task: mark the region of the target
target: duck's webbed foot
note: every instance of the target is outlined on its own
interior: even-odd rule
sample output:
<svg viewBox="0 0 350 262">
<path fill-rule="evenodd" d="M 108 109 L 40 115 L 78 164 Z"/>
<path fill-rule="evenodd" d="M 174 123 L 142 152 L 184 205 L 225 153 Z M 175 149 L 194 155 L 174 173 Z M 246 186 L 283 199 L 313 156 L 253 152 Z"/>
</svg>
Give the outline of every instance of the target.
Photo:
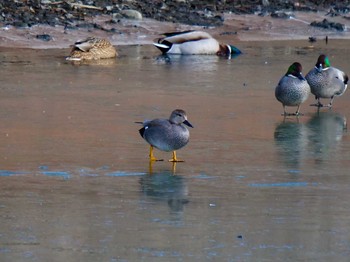
<svg viewBox="0 0 350 262">
<path fill-rule="evenodd" d="M 284 112 L 286 113 L 281 114 L 281 115 L 286 117 L 287 116 L 301 116 L 305 115 L 299 112 L 291 113 Z"/>
<path fill-rule="evenodd" d="M 173 151 L 173 155 L 172 159 L 169 160 L 169 162 L 174 162 L 172 163 L 179 162 L 185 162 L 182 160 L 177 159 L 176 155 L 176 151 Z"/>
<path fill-rule="evenodd" d="M 315 106 L 319 108 L 324 107 L 325 107 L 322 103 L 318 102 L 314 104 L 310 104 L 310 106 Z"/>
<path fill-rule="evenodd" d="M 163 159 L 159 159 L 155 158 L 155 157 L 153 153 L 153 146 L 150 146 L 150 149 L 149 158 L 151 162 L 156 161 L 165 161 Z"/>
</svg>

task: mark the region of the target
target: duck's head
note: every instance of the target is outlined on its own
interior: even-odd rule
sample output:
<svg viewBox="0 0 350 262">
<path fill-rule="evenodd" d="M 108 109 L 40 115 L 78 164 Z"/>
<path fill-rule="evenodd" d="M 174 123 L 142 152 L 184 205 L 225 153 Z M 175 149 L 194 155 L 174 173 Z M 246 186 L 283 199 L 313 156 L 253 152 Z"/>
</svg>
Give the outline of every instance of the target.
<svg viewBox="0 0 350 262">
<path fill-rule="evenodd" d="M 302 67 L 300 63 L 298 62 L 294 62 L 288 69 L 288 70 L 286 74 L 286 76 L 292 76 L 298 78 L 298 79 L 306 81 L 306 80 L 302 74 Z"/>
<path fill-rule="evenodd" d="M 232 45 L 222 44 L 220 44 L 220 48 L 218 52 L 217 53 L 218 56 L 223 56 L 228 57 L 241 54 L 242 52 L 236 47 Z"/>
<path fill-rule="evenodd" d="M 315 66 L 315 67 L 320 73 L 323 69 L 324 70 L 330 67 L 330 63 L 328 57 L 326 55 L 322 54 L 318 57 L 318 58 L 317 62 Z"/>
<path fill-rule="evenodd" d="M 187 116 L 185 111 L 181 109 L 175 109 L 171 114 L 169 120 L 171 123 L 179 125 L 183 123 L 184 124 L 192 128 L 193 128 L 192 124 L 187 120 Z"/>
</svg>

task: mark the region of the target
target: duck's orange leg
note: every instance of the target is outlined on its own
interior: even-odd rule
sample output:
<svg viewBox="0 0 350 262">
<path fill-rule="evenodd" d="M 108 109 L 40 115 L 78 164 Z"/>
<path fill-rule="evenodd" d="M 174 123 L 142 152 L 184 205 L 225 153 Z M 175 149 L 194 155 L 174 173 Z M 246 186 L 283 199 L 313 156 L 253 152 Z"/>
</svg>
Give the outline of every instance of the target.
<svg viewBox="0 0 350 262">
<path fill-rule="evenodd" d="M 154 154 L 153 153 L 153 147 L 151 144 L 150 148 L 150 152 L 149 155 L 150 161 L 163 161 L 163 159 L 159 159 L 155 158 Z"/>
<path fill-rule="evenodd" d="M 185 162 L 182 160 L 177 159 L 176 152 L 177 151 L 173 151 L 172 155 L 173 155 L 172 159 L 169 160 L 169 162 Z"/>
</svg>

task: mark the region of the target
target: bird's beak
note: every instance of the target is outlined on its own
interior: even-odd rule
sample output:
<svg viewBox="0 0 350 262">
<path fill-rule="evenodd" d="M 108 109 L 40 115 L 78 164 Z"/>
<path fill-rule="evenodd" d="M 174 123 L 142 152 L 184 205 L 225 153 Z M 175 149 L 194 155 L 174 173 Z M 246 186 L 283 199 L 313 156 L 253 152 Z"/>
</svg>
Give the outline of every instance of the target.
<svg viewBox="0 0 350 262">
<path fill-rule="evenodd" d="M 305 77 L 301 74 L 303 73 L 300 73 L 298 76 L 299 79 L 302 80 L 306 81 Z"/>
<path fill-rule="evenodd" d="M 192 124 L 187 120 L 186 119 L 183 123 L 188 126 L 192 128 L 193 128 Z"/>
<path fill-rule="evenodd" d="M 316 68 L 318 72 L 322 72 L 323 69 L 322 64 L 319 64 Z"/>
</svg>

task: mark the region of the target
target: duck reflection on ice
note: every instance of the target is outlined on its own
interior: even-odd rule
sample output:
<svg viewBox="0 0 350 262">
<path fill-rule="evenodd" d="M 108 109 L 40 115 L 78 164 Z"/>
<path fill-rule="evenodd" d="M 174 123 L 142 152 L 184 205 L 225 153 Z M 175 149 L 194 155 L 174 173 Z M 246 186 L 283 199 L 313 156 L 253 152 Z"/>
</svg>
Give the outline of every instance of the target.
<svg viewBox="0 0 350 262">
<path fill-rule="evenodd" d="M 298 168 L 303 160 L 311 159 L 318 164 L 324 161 L 330 161 L 335 158 L 338 149 L 344 133 L 347 129 L 347 122 L 345 117 L 341 114 L 329 111 L 315 113 L 306 124 L 295 122 L 286 122 L 286 119 L 276 127 L 274 134 L 274 139 L 279 150 L 279 154 L 285 162 L 287 166 L 294 168 Z"/>
<path fill-rule="evenodd" d="M 200 71 L 209 71 L 216 70 L 218 65 L 217 64 L 220 60 L 225 59 L 232 59 L 238 56 L 239 55 L 234 55 L 227 57 L 222 57 L 210 55 L 174 55 L 165 54 L 155 57 L 155 64 L 178 65 L 184 67 L 188 66 L 191 70 Z"/>
<path fill-rule="evenodd" d="M 303 123 L 299 123 L 298 119 L 296 119 L 296 122 L 288 122 L 285 118 L 275 129 L 274 135 L 274 139 L 277 147 L 279 151 L 279 154 L 286 165 L 292 168 L 299 168 L 301 160 L 306 153 L 307 146 L 308 142 L 309 131 L 307 127 Z"/>
<path fill-rule="evenodd" d="M 319 111 L 308 121 L 306 125 L 310 131 L 309 136 L 309 142 L 316 161 L 321 162 L 330 158 L 336 157 L 333 155 L 338 147 L 342 139 L 344 133 L 347 129 L 347 122 L 345 116 L 331 111 Z"/>
<path fill-rule="evenodd" d="M 159 172 L 153 172 L 145 176 L 142 176 L 139 181 L 141 188 L 141 192 L 146 196 L 155 200 L 165 202 L 167 203 L 172 213 L 173 212 L 182 212 L 185 204 L 189 203 L 188 196 L 188 189 L 184 177 L 178 175 L 174 175 L 173 171 L 163 171 Z"/>
</svg>

